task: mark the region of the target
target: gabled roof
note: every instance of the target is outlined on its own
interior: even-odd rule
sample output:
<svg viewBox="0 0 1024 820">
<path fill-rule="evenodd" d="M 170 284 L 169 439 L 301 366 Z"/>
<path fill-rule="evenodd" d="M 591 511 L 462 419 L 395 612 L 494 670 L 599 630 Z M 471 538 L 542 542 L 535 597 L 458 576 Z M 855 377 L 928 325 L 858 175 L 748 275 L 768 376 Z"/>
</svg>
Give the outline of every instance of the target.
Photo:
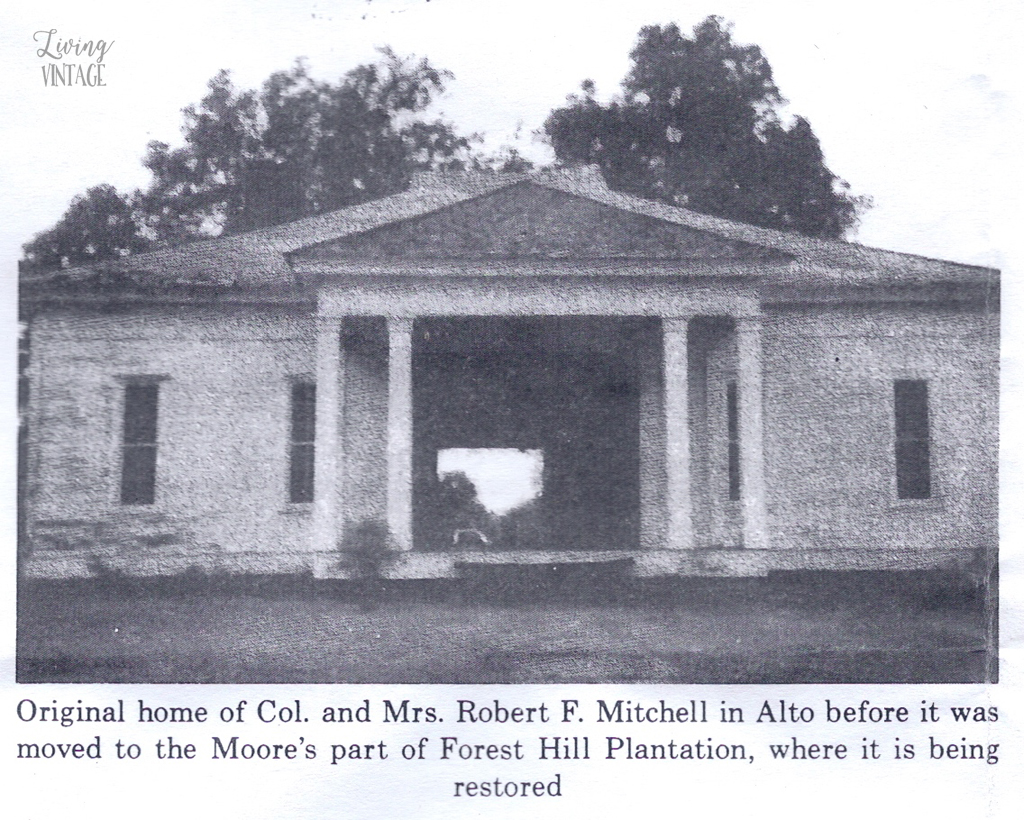
<svg viewBox="0 0 1024 820">
<path fill-rule="evenodd" d="M 890 284 L 937 283 L 997 285 L 997 270 L 866 247 L 849 242 L 814 239 L 793 233 L 761 228 L 609 190 L 598 169 L 591 167 L 522 174 L 432 172 L 416 175 L 408 191 L 344 209 L 238 235 L 194 242 L 183 246 L 127 257 L 113 266 L 128 273 L 135 282 L 147 281 L 160 288 L 211 288 L 238 290 L 291 289 L 301 284 L 292 263 L 293 258 L 316 258 L 309 250 L 344 239 L 349 247 L 380 229 L 419 219 L 511 188 L 536 186 L 628 214 L 706 235 L 708 241 L 755 249 L 774 260 L 771 269 L 782 285 L 801 281 L 849 284 Z M 23 280 L 23 285 L 84 286 L 99 274 L 89 268 L 76 268 L 34 279 Z M 679 263 L 678 273 L 688 273 L 685 263 Z"/>
</svg>

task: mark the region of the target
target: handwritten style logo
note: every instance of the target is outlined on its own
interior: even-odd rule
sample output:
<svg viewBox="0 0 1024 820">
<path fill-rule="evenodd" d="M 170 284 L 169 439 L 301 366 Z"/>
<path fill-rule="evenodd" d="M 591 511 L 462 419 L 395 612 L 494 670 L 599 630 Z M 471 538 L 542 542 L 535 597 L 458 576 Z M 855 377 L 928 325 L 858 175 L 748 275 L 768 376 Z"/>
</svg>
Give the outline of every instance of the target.
<svg viewBox="0 0 1024 820">
<path fill-rule="evenodd" d="M 38 58 L 58 61 L 48 62 L 41 67 L 45 87 L 69 86 L 106 87 L 102 72 L 105 67 L 103 60 L 115 41 L 74 39 L 57 37 L 57 28 L 35 31 L 33 41 L 42 46 L 35 51 Z M 88 57 L 87 62 L 63 62 L 67 59 Z"/>
</svg>

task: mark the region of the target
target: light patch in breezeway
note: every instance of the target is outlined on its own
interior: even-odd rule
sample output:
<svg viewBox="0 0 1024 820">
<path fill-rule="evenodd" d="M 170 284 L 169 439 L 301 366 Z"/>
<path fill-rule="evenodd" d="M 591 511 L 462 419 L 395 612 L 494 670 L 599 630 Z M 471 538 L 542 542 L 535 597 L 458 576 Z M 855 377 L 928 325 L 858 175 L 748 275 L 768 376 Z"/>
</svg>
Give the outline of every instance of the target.
<svg viewBox="0 0 1024 820">
<path fill-rule="evenodd" d="M 543 451 L 539 449 L 491 448 L 452 448 L 438 451 L 437 474 L 439 479 L 448 474 L 460 472 L 466 475 L 476 488 L 478 500 L 487 510 L 496 515 L 501 515 L 540 496 L 543 489 Z"/>
</svg>

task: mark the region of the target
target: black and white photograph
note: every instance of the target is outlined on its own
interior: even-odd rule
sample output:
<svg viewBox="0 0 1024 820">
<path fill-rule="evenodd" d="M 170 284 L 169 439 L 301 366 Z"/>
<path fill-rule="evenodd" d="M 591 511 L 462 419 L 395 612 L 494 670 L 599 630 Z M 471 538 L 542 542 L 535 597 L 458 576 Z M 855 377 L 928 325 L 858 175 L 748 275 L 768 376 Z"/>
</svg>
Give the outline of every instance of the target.
<svg viewBox="0 0 1024 820">
<path fill-rule="evenodd" d="M 520 741 L 495 740 L 475 723 L 542 723 L 539 760 L 646 759 L 642 737 L 584 735 L 593 696 L 598 722 L 711 722 L 852 724 L 860 762 L 880 759 L 872 732 L 885 723 L 885 790 L 917 764 L 922 782 L 950 780 L 927 799 L 961 816 L 997 771 L 996 716 L 1012 703 L 991 699 L 1016 678 L 1015 531 L 1016 433 L 1008 409 L 1019 402 L 1010 221 L 1020 166 L 1011 136 L 1021 110 L 1010 68 L 1022 13 L 1004 4 L 875 3 L 844 9 L 790 2 L 472 3 L 461 0 L 346 0 L 243 4 L 225 0 L 142 10 L 54 3 L 3 12 L 5 186 L 10 428 L 8 717 L 20 740 L 58 720 L 85 740 L 77 757 L 112 766 L 114 740 L 88 721 L 190 722 L 226 701 L 212 759 L 250 747 L 247 779 L 260 780 L 261 745 L 245 746 L 245 720 L 297 724 L 285 739 L 311 762 L 315 722 L 444 722 L 443 728 L 404 727 L 408 762 L 436 744 L 440 760 L 524 760 Z M 462 794 L 547 799 L 500 803 L 494 816 L 574 816 L 640 805 L 639 768 L 602 804 L 599 769 L 563 767 L 542 782 L 459 782 L 435 799 L 427 772 L 388 779 L 384 736 L 348 743 L 342 724 L 315 742 L 335 778 L 347 767 L 369 797 L 256 804 L 272 777 L 230 810 L 249 816 L 397 816 L 463 816 Z M 752 745 L 703 737 L 650 756 L 752 764 L 730 810 L 763 786 Z M 943 696 L 963 691 L 963 727 L 900 741 L 900 721 L 939 722 Z M 191 760 L 180 726 L 163 727 L 155 757 Z M 828 744 L 810 753 L 827 781 L 845 782 L 841 753 Z M 52 744 L 17 746 L 42 777 Z M 194 811 L 213 769 L 171 803 Z M 973 772 L 950 802 L 952 765 Z M 661 794 L 679 774 L 651 769 Z"/>
</svg>

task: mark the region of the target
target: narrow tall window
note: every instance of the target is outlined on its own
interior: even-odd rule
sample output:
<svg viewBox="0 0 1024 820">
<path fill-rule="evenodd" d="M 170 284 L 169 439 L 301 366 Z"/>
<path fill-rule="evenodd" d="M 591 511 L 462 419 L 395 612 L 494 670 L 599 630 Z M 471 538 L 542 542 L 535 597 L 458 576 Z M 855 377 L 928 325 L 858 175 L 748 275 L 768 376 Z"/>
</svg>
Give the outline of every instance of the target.
<svg viewBox="0 0 1024 820">
<path fill-rule="evenodd" d="M 894 384 L 896 477 L 898 499 L 926 499 L 931 497 L 928 385 L 924 380 L 896 380 Z"/>
<path fill-rule="evenodd" d="M 316 405 L 316 384 L 296 382 L 292 384 L 291 399 L 290 471 L 289 480 L 289 497 L 291 503 L 308 503 L 314 500 L 315 419 Z"/>
<path fill-rule="evenodd" d="M 142 505 L 154 504 L 155 495 L 157 444 L 157 423 L 159 382 L 130 383 L 125 385 L 123 434 L 122 443 L 121 502 L 125 504 Z"/>
<path fill-rule="evenodd" d="M 738 413 L 738 390 L 736 381 L 731 381 L 727 383 L 726 398 L 727 422 L 728 454 L 728 496 L 730 500 L 740 500 L 740 451 Z"/>
</svg>

